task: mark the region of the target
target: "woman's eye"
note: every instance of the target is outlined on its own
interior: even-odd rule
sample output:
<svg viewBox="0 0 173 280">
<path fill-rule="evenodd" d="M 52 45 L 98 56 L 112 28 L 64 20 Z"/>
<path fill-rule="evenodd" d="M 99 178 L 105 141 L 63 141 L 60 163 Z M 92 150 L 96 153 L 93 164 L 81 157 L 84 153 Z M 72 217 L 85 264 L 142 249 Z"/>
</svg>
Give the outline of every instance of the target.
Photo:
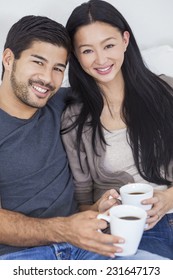
<svg viewBox="0 0 173 280">
<path fill-rule="evenodd" d="M 113 48 L 115 46 L 112 44 L 110 44 L 105 47 L 106 48 Z"/>
<path fill-rule="evenodd" d="M 91 51 L 93 50 L 88 49 L 86 50 L 85 50 L 81 53 L 86 54 L 93 52 Z"/>
</svg>

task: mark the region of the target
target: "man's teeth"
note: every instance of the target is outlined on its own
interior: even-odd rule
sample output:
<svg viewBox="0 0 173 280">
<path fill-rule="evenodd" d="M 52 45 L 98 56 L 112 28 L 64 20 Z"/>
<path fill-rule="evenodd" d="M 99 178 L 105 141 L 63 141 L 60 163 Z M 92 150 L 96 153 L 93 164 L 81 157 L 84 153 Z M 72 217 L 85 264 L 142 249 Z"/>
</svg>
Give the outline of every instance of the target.
<svg viewBox="0 0 173 280">
<path fill-rule="evenodd" d="M 33 86 L 34 89 L 41 93 L 46 93 L 48 91 L 45 89 L 41 88 L 37 86 Z"/>
<path fill-rule="evenodd" d="M 109 66 L 105 68 L 97 68 L 97 70 L 103 72 L 108 70 L 112 67 L 110 66 Z"/>
</svg>

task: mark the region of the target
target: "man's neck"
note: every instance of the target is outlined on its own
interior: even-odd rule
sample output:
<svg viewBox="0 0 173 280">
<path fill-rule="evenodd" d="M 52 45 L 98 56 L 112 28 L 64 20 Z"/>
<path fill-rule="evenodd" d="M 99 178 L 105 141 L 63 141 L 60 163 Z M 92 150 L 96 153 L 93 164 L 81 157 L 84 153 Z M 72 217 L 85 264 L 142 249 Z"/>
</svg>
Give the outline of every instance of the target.
<svg viewBox="0 0 173 280">
<path fill-rule="evenodd" d="M 21 119 L 28 119 L 32 117 L 36 112 L 39 109 L 31 107 L 21 102 L 21 103 L 16 99 L 9 98 L 8 95 L 8 91 L 4 89 L 3 84 L 1 84 L 0 87 L 0 108 L 8 114 L 14 117 Z"/>
</svg>

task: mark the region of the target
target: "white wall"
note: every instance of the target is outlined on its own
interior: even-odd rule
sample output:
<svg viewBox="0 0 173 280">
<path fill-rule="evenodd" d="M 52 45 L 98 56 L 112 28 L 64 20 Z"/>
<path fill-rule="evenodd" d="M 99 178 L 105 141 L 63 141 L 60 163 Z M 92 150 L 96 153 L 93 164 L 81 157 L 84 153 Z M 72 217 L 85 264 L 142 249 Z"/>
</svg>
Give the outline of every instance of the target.
<svg viewBox="0 0 173 280">
<path fill-rule="evenodd" d="M 160 45 L 171 45 L 173 48 L 173 0 L 106 0 L 115 6 L 125 17 L 132 28 L 141 49 L 145 49 L 149 47 L 154 47 Z M 0 32 L 1 36 L 0 45 L 0 54 L 2 54 L 3 47 L 7 33 L 12 24 L 22 17 L 29 14 L 40 15 L 44 15 L 58 21 L 63 24 L 65 24 L 68 17 L 73 9 L 78 5 L 86 1 L 87 0 L 0 0 Z"/>
</svg>

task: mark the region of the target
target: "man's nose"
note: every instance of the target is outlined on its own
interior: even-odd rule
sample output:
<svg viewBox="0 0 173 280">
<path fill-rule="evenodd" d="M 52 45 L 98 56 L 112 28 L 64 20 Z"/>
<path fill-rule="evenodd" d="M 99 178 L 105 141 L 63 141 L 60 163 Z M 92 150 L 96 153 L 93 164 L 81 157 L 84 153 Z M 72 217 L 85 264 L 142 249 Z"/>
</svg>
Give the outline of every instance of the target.
<svg viewBox="0 0 173 280">
<path fill-rule="evenodd" d="M 53 76 L 52 69 L 46 68 L 45 67 L 41 73 L 39 73 L 39 77 L 41 81 L 42 80 L 44 83 L 45 84 L 53 84 Z"/>
</svg>

